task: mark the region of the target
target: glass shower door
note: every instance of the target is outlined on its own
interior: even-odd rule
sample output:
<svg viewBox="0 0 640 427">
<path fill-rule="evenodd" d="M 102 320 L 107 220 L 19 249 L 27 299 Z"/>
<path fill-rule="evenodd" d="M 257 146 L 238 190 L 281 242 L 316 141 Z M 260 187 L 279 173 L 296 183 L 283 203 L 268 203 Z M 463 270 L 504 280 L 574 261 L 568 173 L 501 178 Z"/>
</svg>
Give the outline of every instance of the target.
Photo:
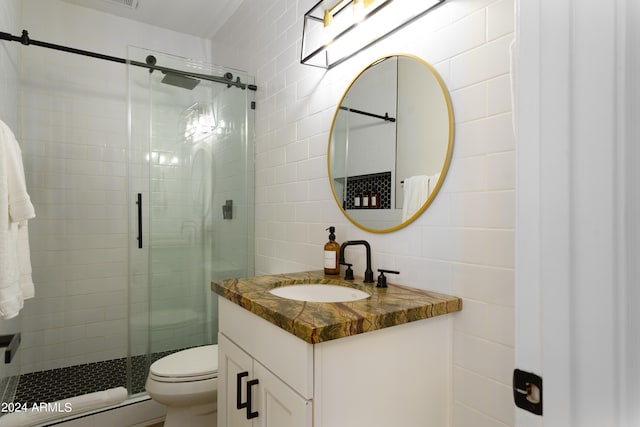
<svg viewBox="0 0 640 427">
<path fill-rule="evenodd" d="M 248 106 L 249 90 L 205 80 L 197 80 L 158 71 L 151 72 L 130 66 L 131 143 L 130 176 L 131 187 L 130 268 L 130 344 L 133 393 L 141 391 L 149 364 L 161 356 L 184 348 L 215 343 L 217 339 L 217 298 L 210 290 L 211 279 L 252 274 L 252 256 L 250 252 L 252 216 L 252 150 L 249 143 Z M 201 74 L 224 75 L 228 72 L 246 82 L 247 76 L 236 71 L 194 63 L 181 58 L 130 47 L 130 59 L 139 61 L 153 54 L 158 65 L 174 69 L 188 69 Z"/>
</svg>

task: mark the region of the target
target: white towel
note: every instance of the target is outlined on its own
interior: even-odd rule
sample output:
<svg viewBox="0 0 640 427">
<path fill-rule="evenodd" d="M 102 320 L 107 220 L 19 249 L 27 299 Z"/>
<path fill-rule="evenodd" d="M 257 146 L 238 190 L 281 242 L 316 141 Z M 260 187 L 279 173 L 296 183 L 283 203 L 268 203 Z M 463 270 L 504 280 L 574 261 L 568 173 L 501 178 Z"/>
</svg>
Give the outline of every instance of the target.
<svg viewBox="0 0 640 427">
<path fill-rule="evenodd" d="M 403 190 L 404 194 L 403 209 L 403 217 L 402 221 L 404 222 L 411 218 L 425 203 L 429 194 L 429 177 L 425 175 L 419 175 L 406 178 L 404 181 Z"/>
<path fill-rule="evenodd" d="M 23 305 L 24 299 L 33 297 L 34 293 L 31 272 L 28 238 L 28 228 L 27 221 L 35 216 L 34 208 L 27 193 L 21 151 L 13 133 L 5 123 L 0 120 L 0 318 L 10 319 L 17 316 Z"/>
<path fill-rule="evenodd" d="M 25 221 L 24 225 L 19 225 L 18 229 L 17 240 L 18 268 L 19 266 L 19 284 L 23 299 L 29 299 L 35 296 L 34 284 L 32 278 L 32 271 L 31 264 L 27 221 Z"/>
</svg>

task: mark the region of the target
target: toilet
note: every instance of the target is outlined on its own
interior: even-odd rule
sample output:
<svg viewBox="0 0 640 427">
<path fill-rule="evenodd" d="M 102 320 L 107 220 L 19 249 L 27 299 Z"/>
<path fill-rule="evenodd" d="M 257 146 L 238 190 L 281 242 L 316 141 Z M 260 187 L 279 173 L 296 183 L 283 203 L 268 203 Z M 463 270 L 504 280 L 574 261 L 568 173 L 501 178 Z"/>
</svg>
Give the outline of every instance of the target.
<svg viewBox="0 0 640 427">
<path fill-rule="evenodd" d="M 184 426 L 197 427 L 202 426 L 213 427 L 217 426 L 218 349 L 218 345 L 207 345 L 183 350 L 164 357 L 154 362 L 150 367 L 150 371 L 146 383 L 146 391 L 153 400 L 168 407 L 164 427 L 171 427 Z"/>
</svg>

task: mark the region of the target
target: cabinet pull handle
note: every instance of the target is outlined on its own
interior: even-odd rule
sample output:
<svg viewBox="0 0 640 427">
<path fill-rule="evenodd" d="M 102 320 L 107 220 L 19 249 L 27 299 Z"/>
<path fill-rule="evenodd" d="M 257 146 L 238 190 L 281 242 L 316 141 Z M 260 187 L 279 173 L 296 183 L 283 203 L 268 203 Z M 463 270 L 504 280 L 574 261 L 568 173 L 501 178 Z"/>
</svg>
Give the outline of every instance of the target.
<svg viewBox="0 0 640 427">
<path fill-rule="evenodd" d="M 246 416 L 247 420 L 255 418 L 259 416 L 259 411 L 251 412 L 252 404 L 252 390 L 251 390 L 253 386 L 259 384 L 259 380 L 258 379 L 254 379 L 247 382 L 246 387 L 247 396 L 246 409 L 247 414 Z"/>
<path fill-rule="evenodd" d="M 236 405 L 238 410 L 242 409 L 248 406 L 248 401 L 243 403 L 241 403 L 241 390 L 242 392 L 241 384 L 241 380 L 243 377 L 247 377 L 249 375 L 248 371 L 244 371 L 246 372 L 241 372 L 237 374 L 236 394 L 237 398 L 236 401 L 237 405 Z M 249 388 L 247 388 L 247 391 L 249 391 Z"/>
</svg>

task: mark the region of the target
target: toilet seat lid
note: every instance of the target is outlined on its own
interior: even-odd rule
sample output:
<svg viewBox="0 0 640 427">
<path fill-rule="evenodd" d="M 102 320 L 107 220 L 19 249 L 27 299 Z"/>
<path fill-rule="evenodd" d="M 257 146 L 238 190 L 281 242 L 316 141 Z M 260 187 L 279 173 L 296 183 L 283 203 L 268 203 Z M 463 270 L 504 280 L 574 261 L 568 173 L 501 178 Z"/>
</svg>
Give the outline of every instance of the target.
<svg viewBox="0 0 640 427">
<path fill-rule="evenodd" d="M 150 372 L 153 376 L 163 378 L 182 378 L 186 380 L 207 377 L 217 374 L 218 366 L 218 345 L 207 345 L 183 350 L 164 357 L 154 362 L 150 367 Z"/>
</svg>

